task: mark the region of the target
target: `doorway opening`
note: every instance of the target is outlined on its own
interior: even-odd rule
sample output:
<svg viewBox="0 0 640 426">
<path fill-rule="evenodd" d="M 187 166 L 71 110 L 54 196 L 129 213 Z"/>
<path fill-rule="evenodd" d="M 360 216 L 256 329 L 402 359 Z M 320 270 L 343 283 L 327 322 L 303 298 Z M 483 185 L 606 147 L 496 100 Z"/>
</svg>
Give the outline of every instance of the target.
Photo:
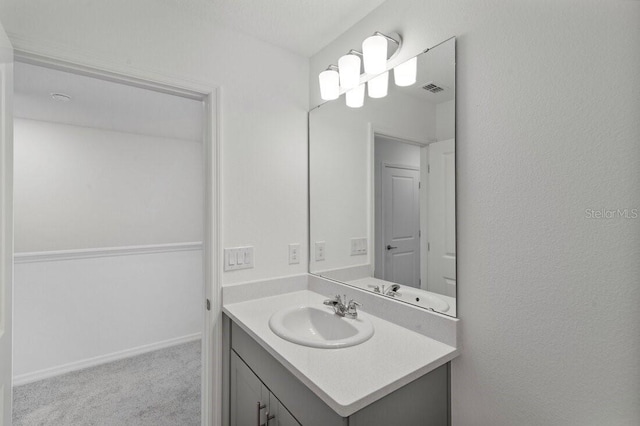
<svg viewBox="0 0 640 426">
<path fill-rule="evenodd" d="M 374 132 L 373 141 L 373 162 L 374 252 L 374 276 L 379 279 L 451 297 L 455 296 L 455 220 L 455 154 L 454 140 L 418 142 Z"/>
<path fill-rule="evenodd" d="M 14 228 L 15 232 L 13 334 L 14 424 L 83 424 L 82 415 L 123 424 L 201 424 L 209 414 L 204 396 L 211 390 L 206 378 L 210 328 L 204 300 L 211 298 L 211 250 L 212 218 L 207 188 L 211 185 L 210 109 L 203 95 L 142 83 L 62 70 L 27 61 L 15 63 L 14 142 Z"/>
</svg>

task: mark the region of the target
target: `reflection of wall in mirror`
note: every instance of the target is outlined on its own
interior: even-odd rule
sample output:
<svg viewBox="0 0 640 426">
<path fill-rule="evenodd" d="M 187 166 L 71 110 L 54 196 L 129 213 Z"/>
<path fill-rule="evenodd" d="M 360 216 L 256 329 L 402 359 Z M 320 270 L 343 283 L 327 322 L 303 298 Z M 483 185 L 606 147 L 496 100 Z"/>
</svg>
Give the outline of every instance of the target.
<svg viewBox="0 0 640 426">
<path fill-rule="evenodd" d="M 316 261 L 311 252 L 310 272 L 325 271 L 372 263 L 373 257 L 371 242 L 373 229 L 372 212 L 372 129 L 410 140 L 426 141 L 435 139 L 436 127 L 436 109 L 434 105 L 403 93 L 395 93 L 383 99 L 369 99 L 362 109 L 350 109 L 345 106 L 342 99 L 328 103 L 310 113 L 310 200 L 311 242 L 312 252 L 315 241 L 325 241 L 325 261 Z M 369 249 L 367 255 L 351 256 L 350 238 L 369 237 Z"/>
</svg>

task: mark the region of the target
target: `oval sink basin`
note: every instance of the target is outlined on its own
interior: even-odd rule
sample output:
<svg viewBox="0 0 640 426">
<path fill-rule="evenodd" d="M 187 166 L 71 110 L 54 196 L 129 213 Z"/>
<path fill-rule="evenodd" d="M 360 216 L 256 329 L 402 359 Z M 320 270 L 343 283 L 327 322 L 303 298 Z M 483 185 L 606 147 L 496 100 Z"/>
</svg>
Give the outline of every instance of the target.
<svg viewBox="0 0 640 426">
<path fill-rule="evenodd" d="M 357 345 L 369 339 L 374 334 L 374 328 L 369 320 L 361 318 L 351 319 L 336 315 L 331 308 L 320 308 L 309 306 L 297 306 L 278 311 L 271 316 L 269 323 L 271 330 L 280 337 L 293 343 L 316 348 L 342 348 Z"/>
<path fill-rule="evenodd" d="M 447 312 L 450 308 L 449 304 L 444 300 L 432 294 L 424 292 L 423 290 L 416 289 L 406 286 L 402 286 L 399 290 L 400 295 L 396 296 L 398 299 L 407 301 L 425 308 L 431 308 L 439 312 Z"/>
</svg>

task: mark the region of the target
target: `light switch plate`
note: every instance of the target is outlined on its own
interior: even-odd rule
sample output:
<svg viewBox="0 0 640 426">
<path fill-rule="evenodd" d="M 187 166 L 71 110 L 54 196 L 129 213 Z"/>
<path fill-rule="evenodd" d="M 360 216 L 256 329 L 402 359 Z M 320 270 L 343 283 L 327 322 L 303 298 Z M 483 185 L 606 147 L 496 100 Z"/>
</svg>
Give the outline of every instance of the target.
<svg viewBox="0 0 640 426">
<path fill-rule="evenodd" d="M 325 241 L 317 241 L 315 244 L 315 251 L 314 249 L 315 255 L 315 260 L 318 261 L 324 261 L 325 259 Z"/>
<path fill-rule="evenodd" d="M 289 244 L 289 264 L 299 264 L 300 262 L 300 244 L 298 243 L 292 243 L 294 244 Z"/>
<path fill-rule="evenodd" d="M 224 271 L 229 271 L 241 269 L 248 269 L 253 268 L 254 263 L 253 246 L 247 246 L 243 247 L 224 248 Z"/>
<path fill-rule="evenodd" d="M 350 241 L 351 251 L 350 249 L 351 256 L 362 255 L 367 254 L 367 237 L 360 237 L 358 238 L 351 238 Z"/>
</svg>

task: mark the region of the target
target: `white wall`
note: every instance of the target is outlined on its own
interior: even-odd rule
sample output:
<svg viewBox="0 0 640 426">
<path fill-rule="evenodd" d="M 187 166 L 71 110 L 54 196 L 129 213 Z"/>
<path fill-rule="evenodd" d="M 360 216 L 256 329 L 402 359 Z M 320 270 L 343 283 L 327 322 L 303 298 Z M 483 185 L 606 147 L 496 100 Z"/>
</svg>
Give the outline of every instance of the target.
<svg viewBox="0 0 640 426">
<path fill-rule="evenodd" d="M 221 120 L 223 179 L 222 239 L 225 246 L 251 245 L 255 246 L 255 268 L 225 273 L 223 280 L 227 284 L 249 280 L 302 273 L 307 271 L 307 258 L 304 250 L 299 265 L 288 265 L 288 243 L 299 242 L 303 248 L 307 243 L 306 117 L 308 109 L 308 59 L 223 27 L 206 2 L 184 2 L 143 0 L 134 2 L 117 0 L 79 5 L 72 0 L 23 2 L 18 0 L 5 0 L 0 5 L 0 19 L 14 43 L 61 57 L 111 69 L 138 70 L 222 87 Z"/>
<path fill-rule="evenodd" d="M 202 240 L 202 143 L 195 141 L 179 140 L 23 119 L 14 119 L 14 168 L 15 253 L 187 242 Z"/>
<path fill-rule="evenodd" d="M 65 259 L 44 261 L 21 257 L 15 267 L 14 306 L 14 382 L 20 384 L 73 370 L 200 337 L 202 326 L 202 251 L 196 246 L 186 252 L 174 246 L 155 253 L 140 251 L 126 254 L 92 257 L 85 251 L 77 251 Z"/>
<path fill-rule="evenodd" d="M 317 241 L 325 241 L 325 261 L 316 261 L 312 248 L 310 269 L 315 272 L 372 263 L 373 255 L 371 251 L 373 201 L 373 158 L 373 144 L 371 130 L 413 141 L 427 141 L 435 137 L 435 106 L 420 99 L 396 91 L 383 99 L 366 99 L 364 107 L 357 109 L 346 108 L 343 99 L 328 103 L 310 113 L 310 145 L 311 155 L 310 172 L 311 178 L 310 187 L 311 199 L 310 231 L 312 246 Z M 370 246 L 368 255 L 350 256 L 350 238 L 368 237 Z"/>
<path fill-rule="evenodd" d="M 586 219 L 586 208 L 636 208 L 640 203 L 640 123 L 637 116 L 640 109 L 640 1 L 512 1 L 390 0 L 312 58 L 309 81 L 313 105 L 317 100 L 316 74 L 374 31 L 398 31 L 404 35 L 406 58 L 453 35 L 457 36 L 457 98 L 458 312 L 462 322 L 462 355 L 452 363 L 452 425 L 640 425 L 640 323 L 638 314 L 640 303 L 640 219 Z"/>
</svg>

